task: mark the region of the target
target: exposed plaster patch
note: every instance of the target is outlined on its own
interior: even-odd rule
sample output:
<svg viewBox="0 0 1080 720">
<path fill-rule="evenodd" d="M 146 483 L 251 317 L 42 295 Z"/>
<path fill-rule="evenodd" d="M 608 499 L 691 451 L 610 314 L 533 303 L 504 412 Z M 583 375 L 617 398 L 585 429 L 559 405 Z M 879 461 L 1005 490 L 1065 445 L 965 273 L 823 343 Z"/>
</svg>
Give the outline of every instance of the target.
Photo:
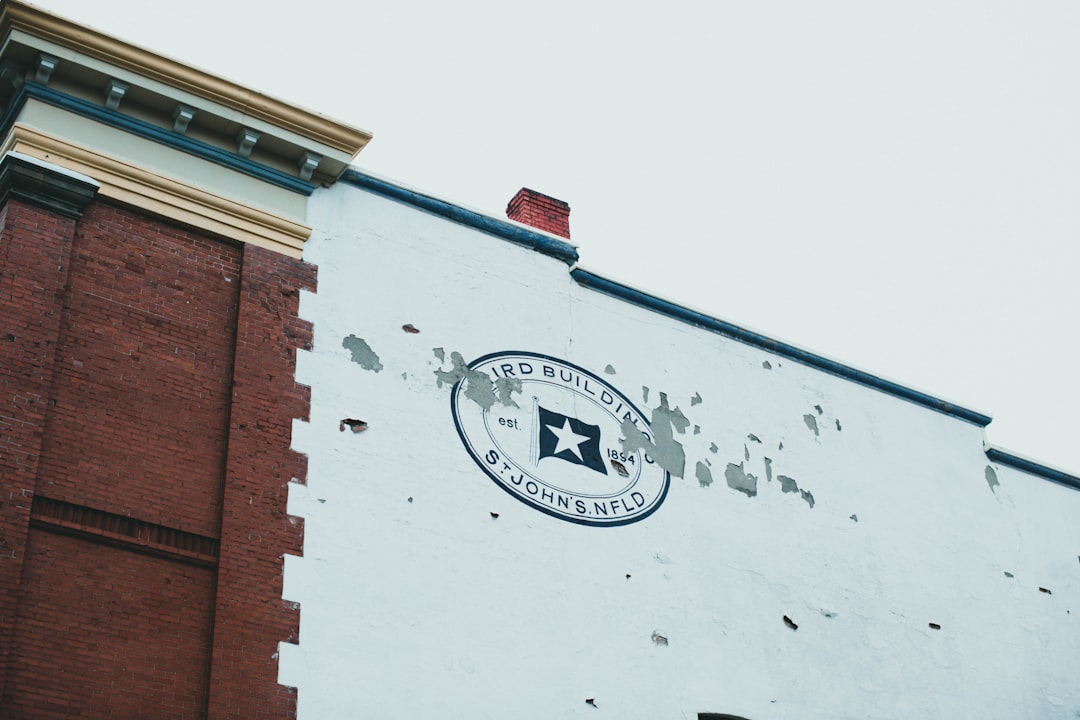
<svg viewBox="0 0 1080 720">
<path fill-rule="evenodd" d="M 402 326 L 402 330 L 410 334 L 417 334 L 421 331 L 411 324 L 406 324 Z"/>
<path fill-rule="evenodd" d="M 696 392 L 694 396 L 690 399 L 691 406 L 695 406 L 702 403 L 703 401 L 699 393 Z"/>
<path fill-rule="evenodd" d="M 766 360 L 762 362 L 762 367 L 765 369 L 771 370 L 772 366 L 770 362 Z"/>
<path fill-rule="evenodd" d="M 365 340 L 351 334 L 342 340 L 342 347 L 350 351 L 351 355 L 351 361 L 359 365 L 364 369 L 373 371 L 377 373 L 384 368 L 380 361 L 378 356 L 368 344 Z"/>
<path fill-rule="evenodd" d="M 814 498 L 811 492 L 804 490 L 800 490 L 800 495 L 803 500 L 807 502 L 810 508 L 813 508 L 815 504 Z"/>
<path fill-rule="evenodd" d="M 995 471 L 991 465 L 987 465 L 984 472 L 986 481 L 991 490 L 996 494 L 996 487 L 1000 485 Z"/>
<path fill-rule="evenodd" d="M 710 443 L 710 445 L 709 450 L 714 454 L 718 453 L 718 446 L 714 443 Z"/>
<path fill-rule="evenodd" d="M 610 459 L 609 462 L 613 469 L 622 477 L 629 477 L 629 473 L 627 469 L 624 464 L 614 459 Z"/>
<path fill-rule="evenodd" d="M 762 442 L 759 437 L 752 433 L 751 433 L 747 435 L 747 439 L 751 441 L 752 442 L 756 442 L 760 444 Z"/>
<path fill-rule="evenodd" d="M 816 418 L 810 414 L 805 414 L 803 417 L 805 425 L 816 435 L 814 436 L 819 436 L 819 430 Z"/>
<path fill-rule="evenodd" d="M 650 389 L 646 386 L 642 386 L 643 403 L 648 404 L 649 400 L 648 400 Z"/>
<path fill-rule="evenodd" d="M 707 487 L 711 485 L 713 481 L 710 468 L 704 463 L 700 461 L 696 463 L 695 473 L 700 486 L 703 487 Z"/>
<path fill-rule="evenodd" d="M 772 471 L 772 462 L 771 458 L 765 457 L 763 459 L 764 463 L 767 481 L 771 482 L 773 478 Z"/>
<path fill-rule="evenodd" d="M 698 435 L 701 433 L 701 429 L 699 425 L 694 425 L 693 433 L 694 435 Z"/>
<path fill-rule="evenodd" d="M 754 497 L 757 493 L 757 480 L 756 476 L 745 472 L 743 468 L 743 463 L 736 465 L 728 463 L 725 472 L 725 478 L 729 487 L 745 494 L 749 497 Z"/>
<path fill-rule="evenodd" d="M 611 364 L 607 364 L 604 370 L 605 374 L 613 375 L 617 374 L 615 369 Z"/>
<path fill-rule="evenodd" d="M 441 362 L 445 361 L 445 353 L 443 347 L 433 348 L 433 353 L 436 358 Z"/>
<path fill-rule="evenodd" d="M 500 378 L 493 382 L 490 376 L 485 373 L 467 368 L 460 353 L 455 351 L 451 353 L 452 368 L 448 371 L 434 370 L 439 388 L 445 383 L 451 386 L 464 378 L 465 384 L 464 396 L 487 411 L 498 402 L 506 406 L 519 407 L 511 396 L 513 392 L 521 393 L 521 381 L 515 378 Z M 436 348 L 435 357 L 440 357 L 441 348 Z"/>
</svg>

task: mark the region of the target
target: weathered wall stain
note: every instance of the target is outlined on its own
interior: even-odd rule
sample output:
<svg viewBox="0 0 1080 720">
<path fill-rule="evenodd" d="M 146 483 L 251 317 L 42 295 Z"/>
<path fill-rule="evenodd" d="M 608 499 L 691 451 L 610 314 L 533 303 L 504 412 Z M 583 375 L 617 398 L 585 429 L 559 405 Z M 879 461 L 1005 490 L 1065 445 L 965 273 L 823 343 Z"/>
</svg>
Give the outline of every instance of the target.
<svg viewBox="0 0 1080 720">
<path fill-rule="evenodd" d="M 754 497 L 757 493 L 757 478 L 752 474 L 744 472 L 743 463 L 736 465 L 728 463 L 725 472 L 725 478 L 729 487 L 745 494 L 749 497 Z"/>
<path fill-rule="evenodd" d="M 988 485 L 992 491 L 996 494 L 996 487 L 1000 484 L 995 471 L 992 466 L 988 465 L 985 468 L 985 478 Z"/>
<path fill-rule="evenodd" d="M 378 372 L 382 370 L 383 366 L 380 361 L 378 356 L 368 344 L 365 340 L 351 334 L 342 340 L 342 347 L 350 351 L 351 355 L 351 361 L 360 365 L 363 369 Z"/>
</svg>

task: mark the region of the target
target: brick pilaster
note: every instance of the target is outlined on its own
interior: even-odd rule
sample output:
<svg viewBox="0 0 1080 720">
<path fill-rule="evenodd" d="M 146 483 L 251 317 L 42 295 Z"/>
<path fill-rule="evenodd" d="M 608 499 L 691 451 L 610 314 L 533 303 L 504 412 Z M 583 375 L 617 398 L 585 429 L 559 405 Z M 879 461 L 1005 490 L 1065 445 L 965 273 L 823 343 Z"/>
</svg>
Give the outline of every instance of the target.
<svg viewBox="0 0 1080 720">
<path fill-rule="evenodd" d="M 0 698 L 3 694 L 24 561 L 31 506 L 35 489 L 44 426 L 49 404 L 55 355 L 68 276 L 72 241 L 78 216 L 96 194 L 97 184 L 55 166 L 9 152 L 0 161 Z"/>
<path fill-rule="evenodd" d="M 233 375 L 233 388 L 222 511 L 221 534 L 210 680 L 209 719 L 214 720 L 295 717 L 296 691 L 277 684 L 277 642 L 298 640 L 298 611 L 282 600 L 283 554 L 299 555 L 302 551 L 302 521 L 285 515 L 289 481 L 306 478 L 306 459 L 290 450 L 292 419 L 307 416 L 309 390 L 295 383 L 296 348 L 311 348 L 311 326 L 297 318 L 299 289 L 314 289 L 315 267 L 256 246 L 244 246 Z"/>
</svg>

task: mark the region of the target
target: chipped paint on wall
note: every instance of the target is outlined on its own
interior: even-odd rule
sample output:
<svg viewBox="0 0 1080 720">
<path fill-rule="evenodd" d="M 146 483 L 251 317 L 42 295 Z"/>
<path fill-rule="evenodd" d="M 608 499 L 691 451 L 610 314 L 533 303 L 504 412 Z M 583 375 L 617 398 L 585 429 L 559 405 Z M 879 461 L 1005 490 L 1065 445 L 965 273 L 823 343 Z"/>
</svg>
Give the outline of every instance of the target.
<svg viewBox="0 0 1080 720">
<path fill-rule="evenodd" d="M 996 489 L 1000 484 L 997 477 L 997 473 L 991 465 L 986 465 L 984 472 L 985 478 L 988 485 L 992 492 L 996 493 Z"/>
<path fill-rule="evenodd" d="M 707 487 L 711 485 L 713 481 L 711 470 L 708 466 L 705 461 L 697 461 L 695 469 L 695 474 L 700 487 Z"/>
<path fill-rule="evenodd" d="M 378 356 L 365 340 L 353 334 L 350 334 L 342 340 L 341 346 L 350 352 L 350 358 L 352 362 L 359 365 L 364 369 L 379 373 L 383 368 Z"/>
<path fill-rule="evenodd" d="M 744 471 L 743 462 L 737 465 L 728 463 L 725 472 L 725 478 L 729 487 L 750 497 L 755 497 L 757 494 L 757 477 Z"/>
</svg>

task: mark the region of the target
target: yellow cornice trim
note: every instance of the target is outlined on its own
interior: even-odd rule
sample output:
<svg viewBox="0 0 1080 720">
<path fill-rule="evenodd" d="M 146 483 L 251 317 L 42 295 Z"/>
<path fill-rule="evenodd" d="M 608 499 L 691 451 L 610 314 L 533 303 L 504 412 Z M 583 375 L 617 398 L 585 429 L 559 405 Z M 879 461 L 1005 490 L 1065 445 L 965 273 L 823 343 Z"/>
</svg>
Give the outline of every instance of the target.
<svg viewBox="0 0 1080 720">
<path fill-rule="evenodd" d="M 313 231 L 308 226 L 204 190 L 72 143 L 17 122 L 11 129 L 0 152 L 12 150 L 85 174 L 102 184 L 98 195 L 222 237 L 267 248 L 295 258 L 300 258 L 304 243 Z"/>
<path fill-rule="evenodd" d="M 298 134 L 354 156 L 372 139 L 371 133 L 348 126 L 318 114 L 258 93 L 239 85 L 140 48 L 17 0 L 4 0 L 0 12 L 0 38 L 7 37 L 13 28 L 209 100 Z"/>
</svg>

